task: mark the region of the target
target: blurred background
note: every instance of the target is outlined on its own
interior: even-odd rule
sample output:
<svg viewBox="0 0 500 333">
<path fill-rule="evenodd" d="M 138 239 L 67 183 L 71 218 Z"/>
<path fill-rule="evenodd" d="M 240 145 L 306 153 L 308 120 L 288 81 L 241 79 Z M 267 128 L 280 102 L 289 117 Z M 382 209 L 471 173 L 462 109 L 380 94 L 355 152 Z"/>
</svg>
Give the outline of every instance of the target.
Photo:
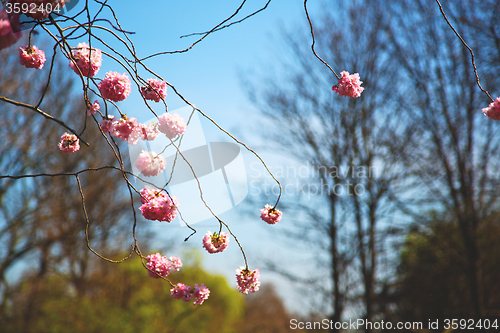
<svg viewBox="0 0 500 333">
<path fill-rule="evenodd" d="M 500 192 L 498 124 L 480 113 L 491 101 L 478 89 L 470 54 L 443 19 L 436 2 L 421 0 L 379 1 L 312 1 L 308 5 L 315 32 L 317 53 L 337 72 L 359 73 L 365 90 L 359 99 L 340 97 L 330 89 L 338 80 L 311 52 L 311 35 L 301 0 L 272 0 L 266 10 L 238 24 L 212 34 L 188 52 L 147 59 L 145 63 L 172 84 L 187 99 L 260 154 L 285 190 L 278 208 L 285 213 L 281 222 L 271 227 L 259 219 L 262 206 L 275 203 L 278 189 L 254 155 L 244 151 L 249 196 L 243 202 L 222 215 L 244 247 L 251 269 L 261 269 L 262 290 L 247 297 L 236 292 L 235 269 L 245 263 L 234 240 L 225 253 L 210 255 L 200 247 L 205 231 L 219 228 L 216 219 L 193 224 L 199 233 L 184 242 L 190 231 L 175 221 L 169 224 L 138 219 L 138 240 L 143 252 L 182 257 L 184 268 L 169 277 L 190 284 L 205 282 L 212 295 L 201 307 L 172 299 L 167 283 L 149 278 L 136 256 L 118 265 L 103 261 L 88 251 L 85 239 L 85 220 L 75 177 L 0 178 L 0 332 L 300 332 L 291 328 L 290 320 L 307 321 L 363 319 L 373 322 L 423 322 L 425 331 L 444 332 L 426 328 L 428 320 L 500 318 Z M 113 154 L 107 149 L 91 118 L 87 118 L 80 84 L 64 58 L 58 56 L 47 94 L 40 108 L 80 130 L 87 121 L 85 137 L 91 146 L 69 157 L 55 147 L 64 130 L 30 111 L 0 103 L 0 175 L 73 172 L 84 168 L 117 164 Z M 178 37 L 209 30 L 230 15 L 241 4 L 237 1 L 152 1 L 141 3 L 127 0 L 113 6 L 124 30 L 136 33 L 130 36 L 140 56 L 189 47 L 198 36 Z M 80 175 L 90 221 L 91 246 L 107 257 L 118 259 L 129 253 L 132 237 L 132 213 L 129 193 L 120 174 L 107 170 Z M 441 1 L 449 19 L 474 52 L 480 82 L 493 98 L 499 95 L 500 47 L 499 1 L 495 0 Z M 0 96 L 36 104 L 47 82 L 48 70 L 28 70 L 20 66 L 16 47 L 28 43 L 25 35 L 18 44 L 0 52 Z M 153 117 L 135 90 L 119 108 L 143 122 Z M 206 119 L 200 119 L 207 141 L 233 142 Z M 52 57 L 52 44 L 40 28 L 33 42 Z M 266 5 L 266 0 L 246 4 L 234 20 L 238 20 Z M 166 100 L 171 111 L 186 105 L 170 89 Z M 105 56 L 98 76 L 119 68 Z M 364 327 L 359 332 L 381 331 Z M 106 48 L 97 42 L 93 47 Z"/>
</svg>

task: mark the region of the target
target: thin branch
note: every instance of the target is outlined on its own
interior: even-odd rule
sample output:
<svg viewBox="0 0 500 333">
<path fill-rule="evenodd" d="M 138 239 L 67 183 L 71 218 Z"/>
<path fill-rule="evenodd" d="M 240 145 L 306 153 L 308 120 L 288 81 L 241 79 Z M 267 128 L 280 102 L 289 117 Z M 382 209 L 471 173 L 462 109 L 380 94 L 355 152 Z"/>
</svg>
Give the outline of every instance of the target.
<svg viewBox="0 0 500 333">
<path fill-rule="evenodd" d="M 67 125 L 62 121 L 58 119 L 53 117 L 45 112 L 39 109 L 38 107 L 24 103 L 12 100 L 4 96 L 0 96 L 0 101 L 3 101 L 11 104 L 29 109 L 34 111 L 40 114 L 46 118 L 47 119 L 55 122 L 64 127 L 77 136 L 80 140 L 83 143 L 87 146 L 89 146 L 89 144 L 84 140 L 83 140 L 77 132 Z"/>
<path fill-rule="evenodd" d="M 340 80 L 340 78 L 336 72 L 332 69 L 328 63 L 324 61 L 321 57 L 319 57 L 315 50 L 314 46 L 315 44 L 315 37 L 313 27 L 308 11 L 307 6 L 307 1 L 309 0 L 304 0 L 304 7 L 307 19 L 309 23 L 311 35 L 313 41 L 311 47 L 312 51 L 316 57 L 317 58 L 330 69 L 331 72 L 335 75 L 338 80 Z"/>
<path fill-rule="evenodd" d="M 213 32 L 216 32 L 229 27 L 235 24 L 241 23 L 242 22 L 253 16 L 266 9 L 272 0 L 268 0 L 268 2 L 263 7 L 256 11 L 251 14 L 248 15 L 242 19 L 223 26 L 214 30 Z M 190 36 L 198 35 L 202 35 L 207 33 L 209 32 L 199 32 L 197 33 L 193 33 L 185 35 L 183 35 L 179 38 L 191 37 Z"/>
<path fill-rule="evenodd" d="M 453 31 L 458 38 L 459 38 L 463 45 L 467 48 L 471 55 L 471 60 L 474 71 L 476 78 L 476 82 L 481 91 L 482 91 L 489 97 L 491 101 L 495 101 L 494 100 L 486 90 L 481 86 L 477 70 L 475 63 L 475 57 L 473 51 L 461 36 L 456 30 L 452 24 L 451 24 L 446 15 L 439 0 L 436 0 L 442 15 L 447 23 Z"/>
</svg>

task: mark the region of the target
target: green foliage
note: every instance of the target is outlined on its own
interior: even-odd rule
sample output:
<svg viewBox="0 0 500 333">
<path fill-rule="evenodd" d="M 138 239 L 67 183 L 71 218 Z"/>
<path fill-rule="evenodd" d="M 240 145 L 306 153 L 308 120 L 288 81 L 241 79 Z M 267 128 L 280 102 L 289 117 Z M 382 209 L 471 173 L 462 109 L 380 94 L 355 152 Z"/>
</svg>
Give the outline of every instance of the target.
<svg viewBox="0 0 500 333">
<path fill-rule="evenodd" d="M 79 292 L 69 282 L 69 277 L 64 275 L 55 275 L 42 280 L 26 279 L 22 284 L 10 308 L 0 319 L 0 325 L 5 333 L 15 332 L 80 333 L 104 332 L 111 333 L 147 333 L 151 332 L 164 333 L 213 332 L 229 333 L 238 331 L 237 326 L 242 324 L 245 309 L 243 297 L 235 290 L 230 288 L 223 277 L 209 274 L 196 266 L 183 267 L 180 272 L 171 272 L 170 277 L 173 283 L 180 282 L 191 285 L 204 283 L 211 291 L 210 297 L 201 306 L 171 298 L 169 282 L 148 277 L 147 272 L 138 259 L 133 259 L 118 265 L 103 263 L 102 268 L 96 269 L 87 280 L 83 288 Z"/>
<path fill-rule="evenodd" d="M 468 285 L 467 274 L 467 252 L 461 237 L 461 231 L 457 224 L 450 222 L 436 221 L 425 231 L 415 231 L 408 235 L 405 247 L 401 255 L 400 273 L 401 279 L 399 290 L 399 315 L 405 320 L 421 320 L 453 318 L 472 318 L 473 312 L 470 289 Z M 477 231 L 479 255 L 481 259 L 478 269 L 480 273 L 478 278 L 483 290 L 482 294 L 486 316 L 495 316 L 495 310 L 500 307 L 499 291 L 500 287 L 498 264 L 500 258 L 500 244 L 497 240 L 500 236 L 500 227 L 497 218 L 491 217 Z"/>
</svg>

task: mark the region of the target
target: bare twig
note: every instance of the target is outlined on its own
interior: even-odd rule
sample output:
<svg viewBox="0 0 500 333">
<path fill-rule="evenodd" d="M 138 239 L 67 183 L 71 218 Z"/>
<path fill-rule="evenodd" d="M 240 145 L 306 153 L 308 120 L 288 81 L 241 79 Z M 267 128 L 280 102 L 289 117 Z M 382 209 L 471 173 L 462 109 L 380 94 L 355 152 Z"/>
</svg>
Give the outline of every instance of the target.
<svg viewBox="0 0 500 333">
<path fill-rule="evenodd" d="M 461 36 L 450 22 L 447 17 L 441 4 L 439 0 L 435 0 L 438 5 L 441 13 L 447 23 L 462 43 L 468 50 L 470 52 L 472 65 L 473 67 L 476 79 L 476 82 L 481 91 L 482 91 L 489 97 L 491 101 L 495 101 L 494 100 L 486 90 L 481 86 L 477 70 L 475 63 L 475 57 L 473 51 Z"/>
</svg>

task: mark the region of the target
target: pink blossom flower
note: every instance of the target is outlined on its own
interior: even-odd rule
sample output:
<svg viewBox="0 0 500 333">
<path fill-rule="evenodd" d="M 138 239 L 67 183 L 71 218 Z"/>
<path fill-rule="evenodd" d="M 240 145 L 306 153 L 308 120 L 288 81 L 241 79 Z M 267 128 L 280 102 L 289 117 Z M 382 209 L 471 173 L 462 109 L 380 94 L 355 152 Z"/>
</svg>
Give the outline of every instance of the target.
<svg viewBox="0 0 500 333">
<path fill-rule="evenodd" d="M 228 233 L 222 232 L 221 232 L 219 236 L 215 231 L 212 235 L 211 231 L 208 231 L 206 235 L 204 236 L 203 241 L 203 247 L 210 253 L 216 253 L 224 251 L 227 247 L 230 239 Z"/>
<path fill-rule="evenodd" d="M 127 141 L 132 132 L 133 132 L 138 125 L 136 117 L 128 118 L 125 114 L 122 118 L 115 122 L 114 121 L 113 128 L 114 129 L 112 132 L 110 131 L 111 134 L 119 138 L 123 141 Z"/>
<path fill-rule="evenodd" d="M 165 191 L 157 191 L 150 189 L 144 188 L 140 191 L 141 195 L 141 202 L 142 204 L 139 208 L 145 219 L 170 222 L 177 216 L 177 209 L 179 206 L 178 199 L 174 196 L 169 196 Z M 178 258 L 171 263 L 176 267 L 180 268 L 182 264 Z"/>
<path fill-rule="evenodd" d="M 159 120 L 158 127 L 159 131 L 163 133 L 170 139 L 172 139 L 178 135 L 182 135 L 185 131 L 187 127 L 183 119 L 180 115 L 176 114 L 165 113 L 158 118 Z"/>
<path fill-rule="evenodd" d="M 12 0 L 12 3 L 18 3 L 20 4 L 19 8 L 22 8 L 22 4 L 27 3 L 29 10 L 24 13 L 27 16 L 37 20 L 44 20 L 48 18 L 48 17 L 53 11 L 60 10 L 65 6 L 65 0 Z M 32 7 L 33 5 L 34 3 L 35 7 Z M 36 10 L 30 10 L 34 8 Z"/>
<path fill-rule="evenodd" d="M 159 252 L 155 254 L 151 254 L 146 257 L 147 262 L 146 266 L 148 269 L 148 275 L 153 278 L 157 278 L 164 277 L 168 276 L 170 272 L 170 267 L 171 265 L 169 260 L 165 256 L 161 256 Z"/>
<path fill-rule="evenodd" d="M 135 165 L 142 174 L 147 177 L 160 175 L 158 174 L 165 169 L 166 165 L 166 161 L 162 156 L 157 154 L 153 152 L 142 151 L 135 163 Z"/>
<path fill-rule="evenodd" d="M 197 304 L 199 305 L 203 304 L 204 300 L 208 299 L 210 292 L 210 291 L 202 282 L 201 286 L 198 286 L 198 284 L 195 284 L 195 289 L 191 297 L 193 300 L 194 298 L 193 304 Z"/>
<path fill-rule="evenodd" d="M 172 267 L 175 271 L 179 271 L 183 264 L 180 258 L 171 256 L 169 259 L 171 263 L 171 269 Z"/>
<path fill-rule="evenodd" d="M 31 68 L 42 69 L 46 60 L 44 51 L 39 49 L 35 46 L 29 46 L 24 47 L 20 47 L 19 51 L 20 63 L 27 68 Z"/>
<path fill-rule="evenodd" d="M 87 115 L 89 116 L 94 115 L 99 109 L 100 111 L 100 105 L 98 101 L 96 99 L 94 102 L 87 111 Z"/>
<path fill-rule="evenodd" d="M 165 98 L 167 95 L 167 85 L 165 81 L 161 81 L 157 79 L 148 79 L 148 83 L 147 86 L 142 86 L 141 89 L 141 93 L 144 98 L 148 100 L 152 100 L 156 102 L 160 102 L 160 100 Z"/>
<path fill-rule="evenodd" d="M 192 296 L 191 291 L 191 287 L 187 286 L 182 283 L 178 283 L 170 290 L 171 292 L 171 296 L 177 299 L 181 299 L 186 302 L 190 300 Z"/>
<path fill-rule="evenodd" d="M 106 133 L 107 132 L 113 133 L 115 131 L 114 126 L 116 122 L 115 117 L 111 115 L 108 116 L 108 117 L 101 120 L 100 124 L 102 131 Z"/>
<path fill-rule="evenodd" d="M 483 114 L 489 118 L 489 119 L 496 120 L 500 120 L 500 97 L 498 97 L 493 101 L 495 102 L 490 103 L 488 107 L 482 109 Z"/>
<path fill-rule="evenodd" d="M 340 76 L 342 76 L 337 85 L 333 85 L 332 90 L 336 92 L 341 96 L 353 97 L 359 97 L 365 88 L 360 86 L 363 82 L 360 79 L 359 74 L 357 73 L 351 75 L 346 71 L 342 71 Z"/>
<path fill-rule="evenodd" d="M 81 70 L 82 75 L 87 77 L 91 77 L 95 76 L 98 72 L 102 64 L 102 55 L 101 50 L 93 48 L 91 52 L 87 43 L 79 43 L 76 49 L 72 51 L 73 56 L 75 59 L 76 65 L 71 59 L 69 63 L 70 66 L 76 74 L 80 75 Z"/>
<path fill-rule="evenodd" d="M 260 284 L 260 272 L 258 268 L 253 271 L 251 271 L 241 266 L 236 270 L 237 286 L 238 291 L 245 295 L 249 293 L 253 293 L 259 290 Z"/>
<path fill-rule="evenodd" d="M 153 123 L 146 125 L 141 123 L 137 123 L 137 125 L 132 132 L 129 137 L 128 142 L 131 146 L 137 143 L 139 139 L 141 139 L 145 141 L 151 141 L 155 139 L 159 136 L 160 132 L 159 132 L 157 127 L 158 126 Z"/>
<path fill-rule="evenodd" d="M 129 78 L 126 73 L 122 74 L 115 72 L 109 71 L 105 77 L 98 85 L 99 90 L 103 98 L 116 102 L 125 100 L 129 95 L 131 91 L 131 82 Z"/>
<path fill-rule="evenodd" d="M 20 30 L 19 15 L 13 14 L 8 15 L 5 9 L 0 11 L 0 50 L 9 47 L 17 42 L 21 38 L 22 34 Z"/>
<path fill-rule="evenodd" d="M 261 219 L 268 223 L 269 224 L 275 224 L 279 222 L 281 220 L 282 216 L 282 212 L 277 209 L 274 208 L 270 205 L 266 204 L 264 208 L 260 210 L 261 214 Z"/>
<path fill-rule="evenodd" d="M 58 145 L 59 149 L 64 152 L 68 153 L 72 153 L 77 151 L 80 149 L 79 140 L 76 135 L 72 134 L 70 134 L 66 132 L 61 136 L 61 140 Z"/>
</svg>

